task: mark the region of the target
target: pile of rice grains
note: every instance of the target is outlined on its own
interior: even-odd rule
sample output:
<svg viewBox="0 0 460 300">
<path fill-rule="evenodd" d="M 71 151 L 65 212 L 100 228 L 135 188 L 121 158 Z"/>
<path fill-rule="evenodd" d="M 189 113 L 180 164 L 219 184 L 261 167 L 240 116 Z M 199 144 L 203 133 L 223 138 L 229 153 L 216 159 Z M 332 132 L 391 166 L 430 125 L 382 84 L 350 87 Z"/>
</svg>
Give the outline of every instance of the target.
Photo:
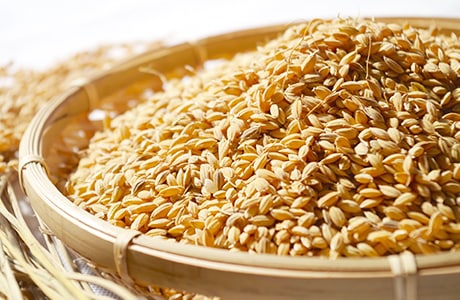
<svg viewBox="0 0 460 300">
<path fill-rule="evenodd" d="M 66 185 L 66 193 L 76 204 L 114 225 L 141 231 L 145 235 L 178 242 L 252 253 L 271 253 L 276 255 L 339 257 L 382 256 L 409 251 L 416 254 L 428 254 L 443 251 L 454 251 L 460 248 L 460 85 L 460 40 L 453 34 L 444 36 L 437 28 L 419 29 L 408 25 L 388 24 L 368 20 L 337 19 L 329 21 L 316 20 L 288 28 L 283 34 L 251 52 L 240 53 L 213 68 L 201 69 L 186 79 L 172 79 L 167 82 L 164 91 L 153 94 L 146 102 L 107 122 L 104 131 L 96 133 Z"/>
</svg>

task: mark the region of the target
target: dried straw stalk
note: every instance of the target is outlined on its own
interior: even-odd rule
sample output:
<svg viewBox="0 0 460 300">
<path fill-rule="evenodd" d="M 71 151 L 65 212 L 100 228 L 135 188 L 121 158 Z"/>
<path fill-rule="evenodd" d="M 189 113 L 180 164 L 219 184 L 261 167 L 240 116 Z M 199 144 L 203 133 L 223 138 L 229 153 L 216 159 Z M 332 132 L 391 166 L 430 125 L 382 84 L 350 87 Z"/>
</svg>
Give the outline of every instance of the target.
<svg viewBox="0 0 460 300">
<path fill-rule="evenodd" d="M 96 275 L 82 274 L 74 262 L 71 256 L 59 241 L 46 234 L 46 230 L 42 230 L 46 246 L 41 244 L 34 235 L 24 217 L 21 208 L 21 202 L 12 184 L 12 177 L 16 175 L 10 173 L 1 175 L 0 186 L 1 196 L 0 211 L 0 241 L 1 245 L 0 258 L 0 297 L 8 299 L 35 298 L 41 298 L 45 296 L 51 299 L 108 299 L 108 297 L 100 294 L 101 288 L 107 290 L 106 294 L 113 295 L 109 298 L 118 297 L 122 299 L 139 299 L 132 292 L 112 281 Z M 99 286 L 99 292 L 86 283 Z"/>
</svg>

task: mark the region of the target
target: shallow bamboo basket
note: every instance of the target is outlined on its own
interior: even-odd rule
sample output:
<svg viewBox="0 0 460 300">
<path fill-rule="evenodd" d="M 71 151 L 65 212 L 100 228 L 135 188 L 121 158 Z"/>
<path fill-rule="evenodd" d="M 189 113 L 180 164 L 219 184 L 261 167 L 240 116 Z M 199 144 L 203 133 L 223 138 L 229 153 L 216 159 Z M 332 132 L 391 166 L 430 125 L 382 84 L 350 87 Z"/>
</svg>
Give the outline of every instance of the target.
<svg viewBox="0 0 460 300">
<path fill-rule="evenodd" d="M 134 83 L 149 80 L 152 87 L 161 87 L 161 80 L 157 77 L 138 71 L 146 66 L 163 73 L 168 73 L 188 65 L 194 66 L 202 64 L 205 60 L 218 58 L 253 48 L 258 44 L 275 36 L 285 29 L 285 24 L 230 33 L 152 51 L 133 58 L 96 77 L 77 86 L 53 101 L 36 115 L 22 139 L 19 152 L 20 161 L 19 170 L 20 181 L 36 212 L 54 234 L 68 246 L 99 267 L 119 275 L 126 284 L 152 284 L 217 296 L 227 299 L 434 299 L 458 299 L 460 292 L 460 252 L 418 256 L 404 254 L 378 258 L 342 258 L 331 260 L 315 257 L 281 257 L 270 255 L 252 255 L 245 253 L 233 253 L 226 250 L 187 245 L 156 240 L 132 231 L 113 226 L 77 207 L 63 195 L 51 181 L 47 171 L 46 151 L 50 148 L 59 132 L 76 117 L 90 112 L 100 99 L 110 96 L 119 90 Z M 460 34 L 460 19 L 418 18 L 385 18 L 381 21 L 408 23 L 417 27 L 426 27 L 435 24 L 445 32 Z"/>
</svg>

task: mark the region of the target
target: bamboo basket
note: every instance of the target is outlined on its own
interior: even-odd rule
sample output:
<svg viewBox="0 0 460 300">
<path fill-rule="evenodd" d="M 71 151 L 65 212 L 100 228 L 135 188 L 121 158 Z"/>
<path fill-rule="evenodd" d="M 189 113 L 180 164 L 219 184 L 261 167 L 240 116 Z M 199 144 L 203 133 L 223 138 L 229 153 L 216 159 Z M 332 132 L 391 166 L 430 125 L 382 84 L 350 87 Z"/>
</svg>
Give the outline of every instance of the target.
<svg viewBox="0 0 460 300">
<path fill-rule="evenodd" d="M 460 294 L 460 253 L 447 253 L 420 256 L 407 253 L 390 257 L 329 260 L 315 257 L 281 257 L 270 255 L 254 255 L 156 240 L 133 231 L 115 227 L 77 207 L 63 195 L 53 183 L 47 169 L 47 153 L 66 124 L 82 115 L 86 115 L 94 109 L 99 101 L 134 83 L 146 81 L 155 88 L 160 88 L 162 83 L 160 77 L 138 71 L 148 66 L 161 73 L 169 73 L 183 69 L 185 65 L 198 66 L 208 60 L 228 56 L 238 52 L 254 48 L 258 44 L 275 36 L 285 29 L 285 24 L 225 34 L 152 51 L 133 58 L 92 79 L 85 81 L 54 100 L 36 115 L 22 139 L 19 152 L 19 179 L 36 212 L 50 230 L 69 247 L 98 267 L 118 275 L 125 284 L 147 285 L 152 284 L 221 297 L 227 299 L 457 299 Z M 400 23 L 406 22 L 417 27 L 426 27 L 435 24 L 444 31 L 460 34 L 460 20 L 453 19 L 403 18 L 387 18 L 379 20 Z"/>
</svg>

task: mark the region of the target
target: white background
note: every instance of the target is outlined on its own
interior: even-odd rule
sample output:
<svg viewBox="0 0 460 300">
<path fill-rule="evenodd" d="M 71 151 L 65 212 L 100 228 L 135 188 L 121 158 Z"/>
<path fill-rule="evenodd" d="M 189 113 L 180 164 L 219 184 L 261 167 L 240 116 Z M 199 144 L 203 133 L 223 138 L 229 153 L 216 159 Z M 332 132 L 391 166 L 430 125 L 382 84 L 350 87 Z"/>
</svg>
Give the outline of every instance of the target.
<svg viewBox="0 0 460 300">
<path fill-rule="evenodd" d="M 13 61 L 16 65 L 42 68 L 77 51 L 88 49 L 107 43 L 146 41 L 159 39 L 166 40 L 172 43 L 238 29 L 284 22 L 298 21 L 303 19 L 357 16 L 369 17 L 388 16 L 460 17 L 460 1 L 456 0 L 398 0 L 368 1 L 354 0 L 317 0 L 313 1 L 287 0 L 272 1 L 230 0 L 225 1 L 197 0 L 191 1 L 181 0 L 80 0 L 76 1 L 52 0 L 0 0 L 0 64 Z"/>
</svg>

